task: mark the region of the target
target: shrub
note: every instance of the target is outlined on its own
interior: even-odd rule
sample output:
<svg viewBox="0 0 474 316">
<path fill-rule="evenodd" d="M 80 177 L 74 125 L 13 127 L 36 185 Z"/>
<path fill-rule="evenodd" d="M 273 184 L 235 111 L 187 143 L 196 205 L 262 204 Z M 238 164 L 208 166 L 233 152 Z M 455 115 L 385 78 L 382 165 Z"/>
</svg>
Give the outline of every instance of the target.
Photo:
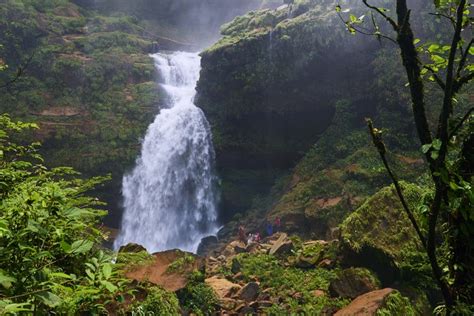
<svg viewBox="0 0 474 316">
<path fill-rule="evenodd" d="M 194 313 L 198 315 L 211 315 L 215 311 L 218 300 L 213 290 L 208 285 L 204 283 L 204 275 L 200 272 L 196 271 L 190 275 L 189 280 L 187 287 L 180 292 L 179 297 L 183 307 L 190 312 Z"/>
<path fill-rule="evenodd" d="M 136 315 L 154 315 L 180 315 L 180 309 L 178 300 L 175 294 L 167 291 L 159 287 L 153 287 L 148 290 L 149 293 L 145 300 L 133 308 L 133 313 Z"/>
</svg>

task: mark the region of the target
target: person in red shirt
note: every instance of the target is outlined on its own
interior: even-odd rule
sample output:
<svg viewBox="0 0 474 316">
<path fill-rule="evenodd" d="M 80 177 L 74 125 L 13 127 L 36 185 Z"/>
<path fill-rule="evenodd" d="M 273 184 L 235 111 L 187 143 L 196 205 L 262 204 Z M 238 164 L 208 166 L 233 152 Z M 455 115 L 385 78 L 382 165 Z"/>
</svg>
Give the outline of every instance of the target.
<svg viewBox="0 0 474 316">
<path fill-rule="evenodd" d="M 274 226 L 275 233 L 276 232 L 280 231 L 281 227 L 281 220 L 279 216 L 278 215 L 275 219 Z"/>
</svg>

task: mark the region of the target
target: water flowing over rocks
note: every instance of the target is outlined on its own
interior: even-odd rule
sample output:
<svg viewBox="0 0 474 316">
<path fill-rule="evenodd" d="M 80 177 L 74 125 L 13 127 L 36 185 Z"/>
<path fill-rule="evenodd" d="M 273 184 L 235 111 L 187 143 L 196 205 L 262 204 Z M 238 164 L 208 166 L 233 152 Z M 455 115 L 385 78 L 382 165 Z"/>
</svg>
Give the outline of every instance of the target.
<svg viewBox="0 0 474 316">
<path fill-rule="evenodd" d="M 169 108 L 162 110 L 149 127 L 142 146 L 141 156 L 137 161 L 135 169 L 123 178 L 124 213 L 121 232 L 115 243 L 115 249 L 125 243 L 132 242 L 142 244 L 151 252 L 176 248 L 195 252 L 202 238 L 214 234 L 217 230 L 217 209 L 216 177 L 214 173 L 214 152 L 209 125 L 202 111 L 194 105 L 195 85 L 199 77 L 200 59 L 197 53 L 174 52 L 154 54 L 153 58 L 161 76 L 161 88 L 167 93 Z"/>
</svg>

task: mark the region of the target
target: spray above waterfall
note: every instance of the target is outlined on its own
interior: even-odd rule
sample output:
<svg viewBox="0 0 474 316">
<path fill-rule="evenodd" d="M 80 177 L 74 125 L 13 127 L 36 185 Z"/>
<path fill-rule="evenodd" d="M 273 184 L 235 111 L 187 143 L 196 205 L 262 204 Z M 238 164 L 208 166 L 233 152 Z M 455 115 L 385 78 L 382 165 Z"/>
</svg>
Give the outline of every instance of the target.
<svg viewBox="0 0 474 316">
<path fill-rule="evenodd" d="M 152 55 L 161 77 L 161 86 L 168 99 L 168 108 L 162 109 L 148 129 L 142 145 L 141 155 L 138 159 L 134 170 L 123 178 L 124 212 L 121 231 L 115 243 L 115 248 L 130 242 L 141 244 L 151 252 L 177 248 L 189 251 L 196 251 L 198 244 L 203 237 L 216 233 L 217 229 L 217 206 L 216 177 L 214 171 L 214 153 L 209 125 L 202 111 L 194 105 L 195 85 L 199 78 L 200 66 L 200 59 L 197 53 L 173 52 Z"/>
</svg>

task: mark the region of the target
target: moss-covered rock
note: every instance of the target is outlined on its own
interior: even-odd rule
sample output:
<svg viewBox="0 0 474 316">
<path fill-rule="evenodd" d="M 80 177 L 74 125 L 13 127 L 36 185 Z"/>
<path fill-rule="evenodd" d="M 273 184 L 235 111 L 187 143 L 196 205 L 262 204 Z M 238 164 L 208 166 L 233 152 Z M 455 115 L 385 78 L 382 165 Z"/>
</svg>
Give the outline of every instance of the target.
<svg viewBox="0 0 474 316">
<path fill-rule="evenodd" d="M 380 288 L 380 282 L 375 274 L 369 270 L 364 268 L 351 268 L 340 271 L 337 275 L 337 278 L 332 280 L 329 287 L 329 291 L 333 296 L 354 299 L 359 296 L 365 293 L 376 290 Z"/>
<path fill-rule="evenodd" d="M 411 271 L 417 271 L 422 273 L 417 273 L 420 277 L 430 269 L 425 266 L 427 261 L 423 253 L 421 244 L 412 225 L 404 211 L 392 185 L 382 189 L 370 198 L 341 224 L 341 238 L 344 245 L 349 252 L 348 259 L 351 263 L 358 263 L 370 267 L 380 275 L 383 281 L 389 282 L 402 271 L 409 276 Z M 423 196 L 423 189 L 414 184 L 403 183 L 403 191 L 408 204 L 415 213 L 420 223 L 421 217 L 416 211 L 421 203 Z"/>
<path fill-rule="evenodd" d="M 306 219 L 310 218 L 303 230 L 329 213 L 329 226 L 336 226 L 347 212 L 356 208 L 364 198 L 375 192 L 375 187 L 386 184 L 382 167 L 371 149 L 366 146 L 370 143 L 364 125 L 364 116 L 376 116 L 381 108 L 400 111 L 405 95 L 396 97 L 373 93 L 375 89 L 383 91 L 389 83 L 381 79 L 381 69 L 387 67 L 385 55 L 396 53 L 390 50 L 383 55 L 376 53 L 375 42 L 362 38 L 348 35 L 334 9 L 335 2 L 304 0 L 279 9 L 254 11 L 237 18 L 222 27 L 223 38 L 202 53 L 202 70 L 199 82 L 197 103 L 203 109 L 211 123 L 216 150 L 218 167 L 222 180 L 224 219 L 230 219 L 230 214 L 250 208 L 253 199 L 258 195 L 265 195 L 276 180 L 286 175 L 299 159 L 304 158 L 296 168 L 302 170 L 295 172 L 285 195 L 272 210 L 272 214 L 285 213 L 292 232 Z M 393 118 L 382 118 L 392 123 L 391 133 L 401 130 L 411 138 L 412 126 L 406 126 L 406 120 Z M 395 78 L 399 73 L 395 64 L 390 66 Z M 302 168 L 311 169 L 312 173 L 305 172 Z M 327 134 L 329 126 L 334 130 Z M 311 148 L 316 142 L 316 150 Z M 321 227 L 322 232 L 328 227 Z M 368 82 L 369 77 L 375 80 Z"/>
</svg>

